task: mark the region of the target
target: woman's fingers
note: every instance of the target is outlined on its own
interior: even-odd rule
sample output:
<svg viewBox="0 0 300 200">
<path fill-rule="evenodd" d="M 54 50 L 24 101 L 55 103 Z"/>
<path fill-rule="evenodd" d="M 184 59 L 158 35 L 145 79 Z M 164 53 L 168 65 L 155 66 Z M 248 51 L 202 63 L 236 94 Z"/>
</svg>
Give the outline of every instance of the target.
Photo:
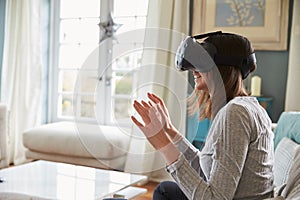
<svg viewBox="0 0 300 200">
<path fill-rule="evenodd" d="M 154 94 L 152 93 L 148 93 L 148 98 L 154 102 L 154 103 L 159 104 L 163 107 L 162 108 L 166 115 L 168 115 L 168 112 L 166 107 L 162 99 Z"/>
<path fill-rule="evenodd" d="M 168 113 L 166 109 L 162 100 L 154 94 L 148 93 L 148 96 L 151 101 L 155 103 L 156 104 L 153 104 L 149 101 L 148 103 L 142 100 L 139 104 L 139 102 L 135 100 L 133 104 L 134 109 L 135 109 L 142 119 L 145 125 L 143 125 L 146 126 L 150 124 L 153 119 L 154 121 L 154 119 L 158 121 L 162 127 L 156 127 L 160 129 L 165 125 L 165 124 L 168 117 Z M 132 119 L 139 127 L 143 126 L 142 123 L 139 122 L 136 118 L 132 118 Z"/>
<path fill-rule="evenodd" d="M 133 104 L 133 105 L 135 109 L 135 110 L 139 112 L 139 115 L 141 112 L 141 114 L 149 112 L 147 111 L 149 110 L 145 108 L 142 104 L 135 100 Z"/>
<path fill-rule="evenodd" d="M 131 118 L 134 123 L 135 124 L 139 127 L 144 127 L 144 125 L 137 120 L 134 116 L 131 116 Z"/>
<path fill-rule="evenodd" d="M 144 107 L 148 109 L 152 108 L 148 105 L 150 104 L 148 104 L 144 101 L 142 100 L 141 102 Z"/>
<path fill-rule="evenodd" d="M 153 99 L 155 99 L 156 102 L 161 104 L 164 105 L 164 103 L 162 99 L 156 95 L 152 93 L 149 93 Z"/>
<path fill-rule="evenodd" d="M 144 122 L 146 124 L 150 123 L 149 112 L 148 110 L 150 110 L 146 108 L 138 102 L 136 101 L 135 100 L 133 106 L 139 115 L 140 115 Z"/>
<path fill-rule="evenodd" d="M 147 95 L 149 99 L 153 101 L 153 102 L 157 104 L 160 103 L 160 99 L 155 95 L 151 93 L 148 93 Z"/>
<path fill-rule="evenodd" d="M 165 112 L 164 112 L 162 107 L 160 106 L 162 105 L 159 105 L 158 104 L 157 109 L 161 116 L 162 116 L 166 117 Z"/>
</svg>

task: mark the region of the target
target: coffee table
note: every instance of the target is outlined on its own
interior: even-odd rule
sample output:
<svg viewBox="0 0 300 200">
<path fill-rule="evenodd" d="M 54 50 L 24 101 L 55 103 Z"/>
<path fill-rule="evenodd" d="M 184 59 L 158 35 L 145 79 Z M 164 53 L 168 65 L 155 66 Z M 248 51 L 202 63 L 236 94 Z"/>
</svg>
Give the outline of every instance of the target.
<svg viewBox="0 0 300 200">
<path fill-rule="evenodd" d="M 0 199 L 16 196 L 20 196 L 29 197 L 35 199 L 66 199 L 75 200 L 102 199 L 106 197 L 111 197 L 115 193 L 123 189 L 143 181 L 148 180 L 146 176 L 127 173 L 109 170 L 96 169 L 94 168 L 61 163 L 45 161 L 41 160 L 5 169 L 0 170 L 0 177 L 5 181 L 0 184 Z"/>
</svg>

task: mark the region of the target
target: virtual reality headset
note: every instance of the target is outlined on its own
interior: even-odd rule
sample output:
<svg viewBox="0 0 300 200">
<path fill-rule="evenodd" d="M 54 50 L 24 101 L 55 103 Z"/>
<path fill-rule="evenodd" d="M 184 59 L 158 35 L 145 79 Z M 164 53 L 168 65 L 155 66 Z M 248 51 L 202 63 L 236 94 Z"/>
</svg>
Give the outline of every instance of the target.
<svg viewBox="0 0 300 200">
<path fill-rule="evenodd" d="M 249 75 L 251 69 L 256 61 L 255 52 L 245 57 L 223 55 L 217 52 L 217 48 L 213 44 L 208 42 L 204 42 L 200 43 L 195 40 L 202 39 L 213 35 L 226 34 L 219 31 L 216 32 L 214 32 L 193 36 L 189 36 L 184 39 L 179 46 L 176 54 L 175 61 L 178 69 L 182 71 L 187 70 L 194 70 L 200 72 L 207 72 L 217 65 L 232 66 L 238 67 L 241 71 L 243 80 Z"/>
</svg>

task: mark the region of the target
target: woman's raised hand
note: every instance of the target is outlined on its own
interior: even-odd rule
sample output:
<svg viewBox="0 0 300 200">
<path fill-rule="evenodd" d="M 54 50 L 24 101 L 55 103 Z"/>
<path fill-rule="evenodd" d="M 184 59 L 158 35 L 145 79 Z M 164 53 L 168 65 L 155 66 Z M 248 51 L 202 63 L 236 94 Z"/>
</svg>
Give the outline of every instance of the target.
<svg viewBox="0 0 300 200">
<path fill-rule="evenodd" d="M 176 140 L 177 137 L 181 137 L 181 134 L 179 134 L 178 130 L 172 125 L 168 110 L 165 105 L 162 99 L 156 95 L 152 93 L 148 93 L 148 98 L 157 105 L 159 111 L 163 119 L 162 121 L 164 122 L 164 128 L 165 130 L 171 138 L 172 140 Z M 149 103 L 151 105 L 152 105 L 150 101 Z"/>
<path fill-rule="evenodd" d="M 148 93 L 148 98 L 154 103 L 149 102 L 141 101 L 141 103 L 134 101 L 133 107 L 137 112 L 140 116 L 143 122 L 138 121 L 134 116 L 130 116 L 135 125 L 137 125 L 144 134 L 153 147 L 158 150 L 164 156 L 165 160 L 168 165 L 176 161 L 180 153 L 171 140 L 175 138 L 171 136 L 180 135 L 176 129 L 172 128 L 173 127 L 170 120 L 168 112 L 163 102 L 160 98 L 153 94 Z M 167 133 L 166 128 L 168 131 Z"/>
<path fill-rule="evenodd" d="M 145 101 L 141 101 L 141 103 L 137 102 L 139 101 L 134 101 L 133 105 L 138 114 L 140 115 L 143 122 L 143 123 L 139 121 L 133 116 L 131 118 L 133 122 L 137 125 L 147 138 L 150 143 L 155 147 L 153 148 L 159 149 L 163 148 L 171 142 L 166 133 L 164 129 L 164 125 L 165 123 L 164 118 L 161 114 L 162 110 L 160 109 L 158 105 L 154 105 L 146 103 Z"/>
<path fill-rule="evenodd" d="M 156 94 L 148 93 L 147 95 L 149 99 L 157 105 L 159 109 L 161 115 L 164 119 L 165 122 L 164 127 L 166 131 L 172 127 L 171 121 L 169 115 L 169 113 L 162 99 L 155 95 Z M 149 103 L 151 105 L 152 105 L 150 101 Z"/>
</svg>

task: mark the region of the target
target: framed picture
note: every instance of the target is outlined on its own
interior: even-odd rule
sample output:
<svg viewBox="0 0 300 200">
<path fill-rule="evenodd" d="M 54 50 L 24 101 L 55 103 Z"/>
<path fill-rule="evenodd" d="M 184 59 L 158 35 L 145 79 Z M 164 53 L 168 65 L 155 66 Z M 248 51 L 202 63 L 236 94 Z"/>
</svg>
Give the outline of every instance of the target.
<svg viewBox="0 0 300 200">
<path fill-rule="evenodd" d="M 256 50 L 286 50 L 287 48 L 288 11 L 289 4 L 289 0 L 194 0 L 193 13 L 193 18 L 192 31 L 193 35 L 219 30 L 226 32 L 230 32 L 246 36 L 252 43 Z"/>
</svg>

